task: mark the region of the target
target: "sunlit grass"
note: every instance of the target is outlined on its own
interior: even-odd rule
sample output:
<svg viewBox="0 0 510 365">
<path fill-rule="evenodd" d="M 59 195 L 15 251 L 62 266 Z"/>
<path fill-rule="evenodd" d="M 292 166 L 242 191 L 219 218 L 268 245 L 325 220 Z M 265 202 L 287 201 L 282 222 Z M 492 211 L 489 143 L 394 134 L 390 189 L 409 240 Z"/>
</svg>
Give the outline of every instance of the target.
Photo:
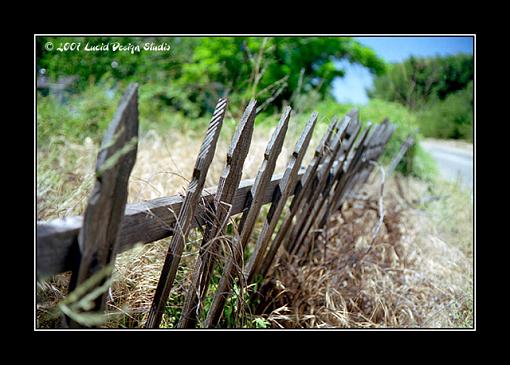
<svg viewBox="0 0 510 365">
<path fill-rule="evenodd" d="M 326 290 L 321 286 L 328 274 L 324 267 L 310 268 L 311 276 L 302 277 L 311 292 L 296 291 L 289 299 L 289 307 L 277 308 L 270 314 L 254 315 L 247 309 L 240 318 L 233 315 L 237 301 L 231 299 L 227 303 L 223 325 L 249 327 L 278 327 L 284 323 L 290 326 L 315 327 L 372 327 L 379 326 L 472 327 L 472 273 L 469 268 L 472 262 L 472 224 L 471 195 L 456 184 L 441 182 L 427 184 L 410 179 L 405 181 L 404 190 L 409 199 L 415 199 L 415 213 L 407 212 L 400 224 L 411 232 L 400 242 L 390 242 L 396 247 L 400 247 L 410 266 L 404 266 L 412 274 L 404 283 L 394 274 L 402 270 L 399 260 L 393 261 L 395 271 L 387 270 L 388 251 L 375 251 L 376 264 L 364 268 L 364 276 L 344 287 L 343 281 L 332 281 Z M 48 220 L 53 218 L 83 214 L 93 184 L 94 168 L 99 143 L 87 138 L 80 144 L 56 138 L 48 144 L 40 146 L 38 152 L 37 209 L 38 219 Z M 140 137 L 137 160 L 129 182 L 129 203 L 182 193 L 187 185 L 203 135 L 193 131 L 183 133 L 170 129 L 165 133 L 147 131 Z M 107 309 L 112 313 L 122 313 L 121 317 L 110 317 L 105 327 L 137 328 L 143 326 L 157 283 L 168 246 L 169 238 L 122 253 L 117 259 L 111 294 Z M 169 299 L 162 323 L 162 328 L 174 328 L 177 323 L 201 237 L 199 232 L 192 230 L 175 286 Z M 41 326 L 56 326 L 45 315 L 65 297 L 69 274 L 60 274 L 42 284 L 38 292 L 39 303 L 38 318 Z M 251 178 L 255 176 L 271 133 L 271 128 L 256 128 L 243 173 L 243 178 Z M 216 186 L 224 166 L 226 153 L 234 129 L 225 128 L 218 144 L 217 151 L 206 181 L 206 187 Z M 290 130 L 276 168 L 276 172 L 283 172 L 299 131 L 297 127 Z M 292 312 L 291 303 L 296 300 L 304 301 L 311 294 L 320 302 L 302 312 Z M 358 287 L 366 300 L 372 303 L 371 309 L 361 310 L 348 293 Z M 346 225 L 338 223 L 327 251 L 334 253 Z M 323 132 L 321 126 L 315 134 L 304 161 L 308 161 Z M 262 220 L 270 206 L 266 205 L 262 209 L 259 222 L 254 231 L 253 240 L 257 237 Z M 374 216 L 368 216 L 359 222 L 368 228 Z M 218 279 L 219 271 L 212 283 L 211 296 Z M 424 196 L 441 197 L 428 201 L 421 201 Z M 402 306 L 397 298 L 405 298 L 409 304 Z M 253 248 L 252 241 L 248 246 L 245 260 Z M 334 260 L 340 259 L 343 251 L 339 250 Z M 315 271 L 319 274 L 317 283 L 313 277 Z M 279 280 L 283 287 L 289 283 Z M 299 283 L 301 279 L 294 277 L 294 282 Z M 395 195 L 388 202 L 399 198 Z M 209 305 L 210 297 L 203 305 Z M 319 316 L 327 311 L 327 316 Z"/>
</svg>

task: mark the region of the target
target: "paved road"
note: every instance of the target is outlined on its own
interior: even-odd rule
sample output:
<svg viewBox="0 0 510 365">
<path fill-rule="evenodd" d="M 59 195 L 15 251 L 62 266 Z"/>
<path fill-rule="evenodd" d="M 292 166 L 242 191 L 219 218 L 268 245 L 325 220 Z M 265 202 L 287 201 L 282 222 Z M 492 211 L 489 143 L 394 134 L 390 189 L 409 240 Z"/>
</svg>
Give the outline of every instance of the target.
<svg viewBox="0 0 510 365">
<path fill-rule="evenodd" d="M 473 188 L 473 154 L 472 149 L 460 148 L 452 146 L 447 142 L 435 140 L 434 141 L 426 140 L 421 142 L 422 147 L 432 155 L 436 159 L 442 177 L 448 180 L 454 181 L 458 179 L 467 187 Z"/>
</svg>

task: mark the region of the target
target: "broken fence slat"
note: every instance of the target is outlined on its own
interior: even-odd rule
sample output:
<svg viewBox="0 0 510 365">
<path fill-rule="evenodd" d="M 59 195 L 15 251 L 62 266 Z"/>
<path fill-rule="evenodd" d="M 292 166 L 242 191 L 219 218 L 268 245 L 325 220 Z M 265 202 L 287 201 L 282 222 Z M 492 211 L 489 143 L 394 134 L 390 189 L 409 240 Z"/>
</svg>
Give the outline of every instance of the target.
<svg viewBox="0 0 510 365">
<path fill-rule="evenodd" d="M 195 211 L 200 199 L 205 182 L 208 170 L 214 156 L 216 146 L 226 110 L 227 102 L 226 98 L 220 98 L 217 104 L 215 110 L 199 152 L 195 165 L 191 182 L 188 186 L 187 192 L 176 223 L 178 230 L 173 236 L 165 260 L 156 291 L 145 326 L 147 328 L 158 328 L 162 317 L 164 307 L 173 284 L 184 246 L 185 240 L 188 234 Z"/>
<path fill-rule="evenodd" d="M 325 171 L 330 169 L 334 162 L 334 160 L 340 152 L 342 145 L 342 138 L 350 134 L 352 126 L 350 115 L 346 115 L 343 119 L 341 126 L 337 130 L 324 154 L 321 166 L 317 169 L 312 188 L 308 196 L 303 197 L 299 208 L 295 213 L 295 221 L 290 223 L 284 239 L 283 246 L 288 253 L 292 252 L 298 234 L 308 218 L 309 214 L 309 210 L 315 202 L 320 192 L 320 189 L 324 182 L 323 182 Z"/>
<path fill-rule="evenodd" d="M 407 151 L 412 145 L 414 143 L 414 139 L 412 135 L 409 135 L 402 145 L 399 151 L 394 157 L 391 162 L 386 171 L 386 176 L 390 176 L 393 172 Z"/>
<path fill-rule="evenodd" d="M 303 242 L 313 226 L 318 222 L 318 215 L 322 207 L 327 206 L 333 201 L 328 198 L 335 185 L 339 183 L 339 180 L 348 173 L 349 169 L 347 169 L 347 173 L 344 172 L 344 168 L 351 152 L 355 141 L 361 129 L 361 125 L 355 120 L 354 131 L 347 143 L 347 149 L 343 148 L 341 150 L 343 153 L 343 158 L 339 164 L 335 167 L 331 165 L 331 177 L 329 183 L 326 178 L 326 173 L 319 189 L 318 188 L 316 198 L 312 200 L 312 204 L 306 217 L 306 221 L 301 228 L 294 243 L 293 253 L 297 253 L 299 257 L 305 252 L 308 246 L 303 246 Z M 370 127 L 369 125 L 360 138 L 358 146 L 362 146 L 364 139 Z"/>
<path fill-rule="evenodd" d="M 208 288 L 210 279 L 220 245 L 216 237 L 222 234 L 227 221 L 230 216 L 230 211 L 235 194 L 240 182 L 244 163 L 250 147 L 254 127 L 255 113 L 255 101 L 252 101 L 239 123 L 227 154 L 227 162 L 219 182 L 214 202 L 215 216 L 211 217 L 211 221 L 206 226 L 201 246 L 202 250 L 198 256 L 192 276 L 192 283 L 190 288 L 187 292 L 181 316 L 178 324 L 178 328 L 188 328 L 195 325 L 198 309 L 198 303 L 202 301 Z"/>
<path fill-rule="evenodd" d="M 80 248 L 81 256 L 78 270 L 74 272 L 71 280 L 70 291 L 109 266 L 114 258 L 120 230 L 128 195 L 128 185 L 129 177 L 136 160 L 138 131 L 138 84 L 130 84 L 121 101 L 115 115 L 106 132 L 99 150 L 95 170 L 96 174 L 94 187 L 86 207 L 81 228 L 78 237 L 78 244 Z M 93 307 L 87 310 L 91 311 L 103 311 L 105 304 L 105 292 L 95 299 Z M 102 283 L 106 282 L 109 276 L 107 272 L 100 281 Z M 73 326 L 82 326 L 74 322 Z"/>
<path fill-rule="evenodd" d="M 205 326 L 210 327 L 214 325 L 217 321 L 223 308 L 226 297 L 229 292 L 236 268 L 242 277 L 242 259 L 243 251 L 250 238 L 252 233 L 263 202 L 262 195 L 265 186 L 268 182 L 275 169 L 277 159 L 281 152 L 288 127 L 291 113 L 291 108 L 287 107 L 284 111 L 279 123 L 273 134 L 266 148 L 264 155 L 264 159 L 259 169 L 250 194 L 251 198 L 250 204 L 244 212 L 241 221 L 239 237 L 234 239 L 232 249 L 233 255 L 226 263 L 210 308 L 207 316 Z M 279 188 L 280 182 L 274 190 Z M 283 174 L 282 179 L 286 176 Z"/>
<path fill-rule="evenodd" d="M 248 263 L 246 271 L 247 283 L 251 283 L 259 271 L 262 260 L 265 255 L 268 244 L 271 238 L 279 218 L 285 206 L 286 201 L 295 186 L 297 177 L 297 171 L 300 169 L 303 158 L 309 144 L 317 119 L 317 114 L 313 114 L 304 129 L 294 149 L 294 151 L 287 165 L 287 168 L 280 183 L 280 188 L 281 196 L 275 201 L 272 204 L 265 221 L 260 234 L 257 240 L 255 249 Z"/>
<path fill-rule="evenodd" d="M 351 159 L 347 164 L 345 171 L 341 176 L 337 183 L 336 187 L 330 193 L 330 197 L 328 201 L 331 204 L 328 207 L 326 214 L 329 216 L 335 211 L 337 211 L 342 202 L 341 195 L 343 195 L 345 186 L 355 173 L 360 159 L 364 151 L 363 147 L 365 143 L 367 137 L 373 125 L 368 123 L 365 129 L 360 136 L 358 142 L 353 149 L 353 155 Z M 319 222 L 324 221 L 324 217 L 322 217 Z"/>
<path fill-rule="evenodd" d="M 349 169 L 350 164 L 353 160 L 356 149 L 355 139 L 361 133 L 361 124 L 357 123 L 351 139 L 346 141 L 343 154 L 344 156 L 340 163 L 333 170 L 333 176 L 331 184 L 323 192 L 321 199 L 320 208 L 319 212 L 315 211 L 312 215 L 314 220 L 314 224 L 318 225 L 318 227 L 322 227 L 322 223 L 326 212 L 333 200 L 333 193 L 341 183 L 343 177 L 350 172 Z M 362 134 L 358 142 L 358 146 L 361 139 L 364 139 Z M 321 219 L 317 219 L 317 217 L 324 217 Z"/>
<path fill-rule="evenodd" d="M 307 204 L 302 208 L 291 231 L 288 239 L 286 249 L 289 253 L 293 253 L 295 248 L 299 246 L 299 237 L 301 237 L 303 230 L 307 232 L 312 223 L 315 207 L 322 204 L 322 200 L 321 195 L 326 188 L 335 161 L 339 159 L 344 151 L 345 142 L 344 137 L 349 133 L 349 141 L 353 140 L 357 137 L 353 133 L 356 129 L 357 123 L 356 119 L 351 120 L 349 116 L 346 116 L 345 119 L 348 123 L 344 129 L 338 131 L 333 142 L 332 148 L 323 166 L 319 171 L 319 181 L 312 194 L 307 200 Z"/>
<path fill-rule="evenodd" d="M 285 217 L 275 238 L 271 243 L 268 251 L 263 260 L 262 265 L 260 270 L 260 274 L 265 277 L 271 266 L 279 249 L 284 241 L 287 237 L 287 233 L 292 223 L 294 217 L 301 207 L 303 202 L 311 192 L 313 182 L 316 177 L 317 170 L 325 155 L 325 153 L 330 147 L 331 137 L 340 129 L 344 128 L 349 120 L 344 120 L 338 129 L 337 127 L 339 122 L 335 116 L 330 124 L 326 132 L 314 152 L 314 156 L 307 169 L 303 177 L 302 188 L 293 198 L 288 213 Z"/>
</svg>

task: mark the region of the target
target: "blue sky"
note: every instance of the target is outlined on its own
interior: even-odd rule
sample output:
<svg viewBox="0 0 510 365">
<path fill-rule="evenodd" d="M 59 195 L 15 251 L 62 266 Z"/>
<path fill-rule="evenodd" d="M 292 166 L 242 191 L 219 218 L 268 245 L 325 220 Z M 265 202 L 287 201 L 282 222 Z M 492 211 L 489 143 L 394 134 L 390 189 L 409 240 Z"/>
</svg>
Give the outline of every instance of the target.
<svg viewBox="0 0 510 365">
<path fill-rule="evenodd" d="M 462 53 L 466 53 L 473 54 L 473 37 L 353 37 L 361 43 L 371 48 L 382 58 L 388 62 L 400 62 L 412 55 L 417 56 L 424 56 L 447 55 Z M 368 100 L 365 90 L 372 85 L 373 79 L 370 73 L 365 68 L 355 65 L 351 65 L 347 62 L 338 62 L 346 69 L 346 75 L 344 78 L 335 80 L 333 84 L 333 92 L 336 98 L 340 102 L 347 102 L 361 104 L 365 104 Z"/>
</svg>

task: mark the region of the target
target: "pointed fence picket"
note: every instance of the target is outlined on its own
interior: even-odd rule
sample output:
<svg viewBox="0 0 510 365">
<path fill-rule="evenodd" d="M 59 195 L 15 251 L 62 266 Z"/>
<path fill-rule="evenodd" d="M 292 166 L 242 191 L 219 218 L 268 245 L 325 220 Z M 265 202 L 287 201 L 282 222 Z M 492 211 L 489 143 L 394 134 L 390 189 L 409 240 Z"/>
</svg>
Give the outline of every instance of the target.
<svg viewBox="0 0 510 365">
<path fill-rule="evenodd" d="M 250 147 L 257 110 L 255 99 L 249 103 L 238 125 L 228 151 L 224 170 L 217 187 L 204 189 L 207 172 L 212 161 L 227 107 L 227 99 L 219 99 L 205 135 L 185 197 L 172 196 L 126 205 L 128 180 L 135 161 L 138 132 L 138 85 L 129 86 L 106 133 L 98 155 L 96 167 L 96 183 L 83 216 L 37 223 L 36 257 L 37 274 L 40 278 L 72 270 L 70 291 L 88 282 L 89 294 L 107 285 L 116 255 L 131 248 L 137 243 L 146 244 L 172 236 L 152 304 L 145 323 L 145 328 L 158 328 L 180 264 L 180 260 L 190 229 L 204 225 L 202 240 L 186 294 L 178 328 L 194 328 L 202 317 L 206 321 L 201 326 L 216 327 L 220 321 L 225 303 L 236 281 L 245 287 L 257 280 L 266 280 L 284 252 L 303 260 L 311 250 L 310 235 L 318 233 L 326 224 L 329 216 L 339 209 L 349 193 L 365 184 L 396 127 L 386 119 L 380 124 L 363 128 L 357 111 L 353 110 L 340 120 L 334 117 L 313 153 L 310 164 L 301 166 L 319 116 L 314 112 L 306 124 L 282 174 L 274 174 L 276 161 L 280 154 L 291 119 L 291 107 L 285 109 L 261 159 L 262 163 L 254 180 L 241 180 L 243 166 Z M 221 276 L 208 312 L 203 314 L 203 306 L 215 266 L 221 269 Z M 241 213 L 241 219 L 236 233 L 225 241 L 225 228 L 231 217 Z M 262 206 L 271 204 L 257 238 L 252 237 Z M 101 292 L 94 299 L 89 311 L 104 311 L 105 293 Z M 251 238 L 256 240 L 254 250 L 246 264 L 243 260 L 244 252 Z M 390 168 L 390 172 L 414 140 L 408 138 Z M 105 270 L 104 277 L 90 285 L 92 277 Z M 67 317 L 69 326 L 79 327 L 84 325 Z"/>
</svg>

